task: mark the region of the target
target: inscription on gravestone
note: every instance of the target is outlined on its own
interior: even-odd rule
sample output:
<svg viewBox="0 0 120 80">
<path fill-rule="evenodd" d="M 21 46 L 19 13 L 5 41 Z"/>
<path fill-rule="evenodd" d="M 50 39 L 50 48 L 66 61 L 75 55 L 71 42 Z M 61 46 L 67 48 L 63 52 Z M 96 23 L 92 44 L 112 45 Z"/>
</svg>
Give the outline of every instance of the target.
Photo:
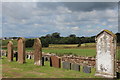
<svg viewBox="0 0 120 80">
<path fill-rule="evenodd" d="M 24 62 L 25 64 L 25 39 L 21 37 L 19 38 L 18 39 L 18 62 L 23 64 Z"/>
<path fill-rule="evenodd" d="M 116 35 L 112 33 L 113 32 L 107 30 L 103 30 L 102 32 L 97 35 L 96 40 L 97 55 L 96 56 L 96 74 L 94 75 L 99 76 L 110 78 L 115 78 L 116 76 L 116 58 L 115 60 L 116 52 Z"/>
<path fill-rule="evenodd" d="M 13 55 L 14 57 L 13 52 L 13 45 L 12 41 L 9 41 L 7 45 L 8 56 L 7 56 L 9 61 L 11 61 L 9 62 L 13 61 Z"/>
<path fill-rule="evenodd" d="M 42 66 L 42 46 L 41 42 L 39 38 L 36 38 L 34 41 L 34 46 L 33 44 L 34 52 L 34 64 L 40 66 Z"/>
</svg>

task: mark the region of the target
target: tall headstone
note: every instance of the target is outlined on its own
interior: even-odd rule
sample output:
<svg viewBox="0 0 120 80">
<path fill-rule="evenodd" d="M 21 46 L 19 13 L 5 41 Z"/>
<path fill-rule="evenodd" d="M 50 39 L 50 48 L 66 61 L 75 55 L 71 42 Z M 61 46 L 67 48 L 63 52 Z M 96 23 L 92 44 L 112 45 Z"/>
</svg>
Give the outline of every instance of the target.
<svg viewBox="0 0 120 80">
<path fill-rule="evenodd" d="M 36 38 L 34 41 L 34 46 L 33 44 L 34 52 L 34 64 L 40 66 L 42 66 L 42 46 L 41 42 L 39 38 Z"/>
<path fill-rule="evenodd" d="M 21 37 L 19 38 L 18 39 L 18 62 L 23 64 L 24 62 L 25 64 L 25 39 Z"/>
<path fill-rule="evenodd" d="M 61 59 L 59 57 L 55 56 L 51 56 L 50 59 L 50 66 L 53 67 L 57 68 L 61 68 Z"/>
<path fill-rule="evenodd" d="M 12 41 L 9 41 L 7 45 L 8 56 L 7 56 L 9 61 L 11 61 L 9 62 L 13 61 L 13 45 Z"/>
<path fill-rule="evenodd" d="M 99 33 L 96 37 L 96 47 L 97 51 L 96 60 L 96 72 L 95 76 L 100 76 L 108 78 L 115 78 L 116 76 L 116 35 L 112 33 L 113 32 L 107 30 L 103 30 L 103 31 Z"/>
</svg>

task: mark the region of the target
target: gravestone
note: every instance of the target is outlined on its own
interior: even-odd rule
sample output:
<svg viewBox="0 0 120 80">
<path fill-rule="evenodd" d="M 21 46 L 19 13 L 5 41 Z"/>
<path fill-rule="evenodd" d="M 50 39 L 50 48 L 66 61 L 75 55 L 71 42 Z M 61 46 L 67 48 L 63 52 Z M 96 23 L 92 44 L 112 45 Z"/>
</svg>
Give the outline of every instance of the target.
<svg viewBox="0 0 120 80">
<path fill-rule="evenodd" d="M 18 62 L 23 64 L 24 62 L 25 64 L 25 39 L 21 37 L 19 38 L 18 39 Z"/>
<path fill-rule="evenodd" d="M 108 78 L 115 78 L 116 76 L 116 57 L 115 59 L 116 53 L 116 35 L 112 33 L 113 32 L 107 30 L 103 30 L 103 31 L 99 33 L 96 37 L 96 46 L 97 50 L 96 61 L 96 72 L 95 76 L 100 76 Z"/>
<path fill-rule="evenodd" d="M 42 66 L 42 46 L 41 42 L 39 38 L 36 38 L 34 41 L 34 47 L 33 45 L 34 51 L 34 64 L 40 66 Z"/>
<path fill-rule="evenodd" d="M 71 70 L 80 71 L 80 65 L 79 65 L 75 63 L 71 63 Z"/>
<path fill-rule="evenodd" d="M 66 69 L 70 70 L 71 68 L 71 63 L 66 61 L 65 61 L 61 63 L 63 64 L 62 65 L 64 69 Z"/>
<path fill-rule="evenodd" d="M 42 66 L 44 66 L 44 57 L 42 57 Z"/>
<path fill-rule="evenodd" d="M 91 67 L 85 66 L 83 66 L 83 72 L 86 73 L 91 73 Z"/>
<path fill-rule="evenodd" d="M 57 68 L 61 68 L 61 59 L 56 56 L 51 56 L 50 59 L 50 66 L 53 67 Z"/>
<path fill-rule="evenodd" d="M 7 56 L 9 61 L 11 61 L 9 62 L 13 61 L 13 55 L 14 57 L 13 52 L 13 45 L 12 41 L 9 41 L 7 45 L 8 56 Z"/>
</svg>

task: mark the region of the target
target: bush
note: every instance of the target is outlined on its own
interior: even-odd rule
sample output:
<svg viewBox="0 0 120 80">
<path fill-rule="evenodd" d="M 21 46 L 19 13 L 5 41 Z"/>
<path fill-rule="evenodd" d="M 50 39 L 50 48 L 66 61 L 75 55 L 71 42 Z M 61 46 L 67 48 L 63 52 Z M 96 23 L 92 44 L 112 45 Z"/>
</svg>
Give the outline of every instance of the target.
<svg viewBox="0 0 120 80">
<path fill-rule="evenodd" d="M 28 39 L 27 41 L 26 39 L 25 46 L 28 48 L 33 47 L 34 41 L 34 39 Z"/>
</svg>

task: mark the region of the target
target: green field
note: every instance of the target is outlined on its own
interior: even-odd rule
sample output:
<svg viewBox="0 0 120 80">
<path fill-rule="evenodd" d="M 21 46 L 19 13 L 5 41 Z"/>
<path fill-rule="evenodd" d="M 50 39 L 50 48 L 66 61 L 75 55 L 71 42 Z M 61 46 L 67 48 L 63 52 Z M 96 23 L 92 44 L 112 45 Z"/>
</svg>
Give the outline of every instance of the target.
<svg viewBox="0 0 120 80">
<path fill-rule="evenodd" d="M 86 56 L 93 56 L 93 58 L 96 54 L 96 53 L 95 49 L 80 49 L 74 48 L 70 49 L 72 48 L 68 49 L 60 49 L 56 48 L 58 49 L 52 48 L 43 48 L 43 52 L 48 53 L 55 53 L 59 55 L 65 55 L 63 54 L 70 55 L 72 54 L 73 55 Z"/>
<path fill-rule="evenodd" d="M 11 62 L 8 62 L 8 61 L 5 56 L 2 61 L 3 69 L 2 77 L 3 76 L 5 78 L 95 78 L 94 73 L 95 75 L 95 70 L 96 69 L 92 68 L 92 73 L 83 73 L 82 70 L 82 66 L 80 72 L 78 71 L 68 70 L 61 68 L 55 68 L 48 66 L 50 65 L 48 61 L 45 62 L 45 66 L 35 66 L 32 58 L 31 60 L 27 59 L 27 62 L 25 64 L 21 64 L 15 61 Z"/>
</svg>

